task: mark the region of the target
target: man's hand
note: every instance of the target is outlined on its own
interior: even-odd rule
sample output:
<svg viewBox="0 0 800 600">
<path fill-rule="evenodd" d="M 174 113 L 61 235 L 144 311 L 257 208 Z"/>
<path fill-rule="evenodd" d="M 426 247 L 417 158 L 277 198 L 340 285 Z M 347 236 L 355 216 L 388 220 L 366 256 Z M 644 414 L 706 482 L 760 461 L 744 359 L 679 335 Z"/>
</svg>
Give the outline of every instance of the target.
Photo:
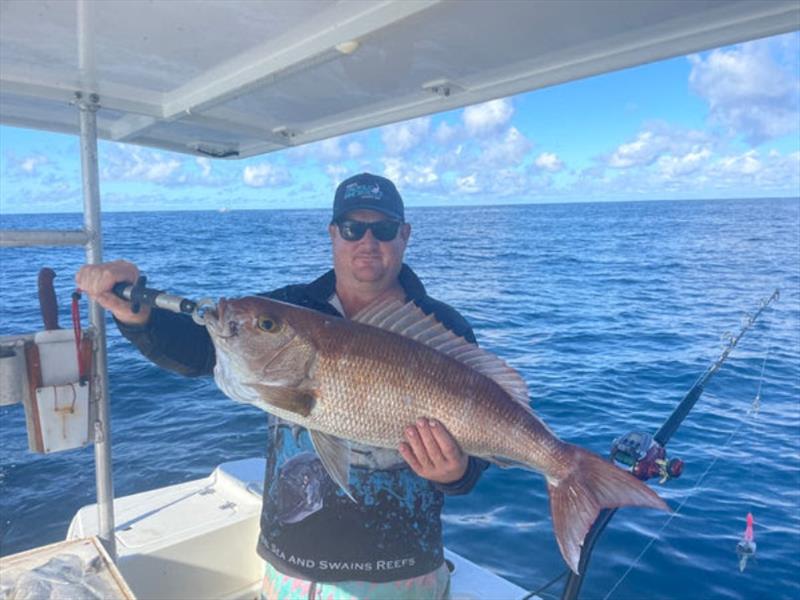
<svg viewBox="0 0 800 600">
<path fill-rule="evenodd" d="M 129 302 L 118 297 L 111 291 L 116 283 L 127 282 L 135 283 L 139 275 L 137 265 L 121 260 L 111 262 L 94 265 L 85 265 L 80 269 L 75 278 L 78 288 L 83 291 L 104 308 L 112 312 L 119 321 L 129 324 L 143 324 L 148 321 L 150 314 L 150 307 L 142 306 L 139 313 L 133 313 Z"/>
<path fill-rule="evenodd" d="M 432 419 L 419 419 L 415 425 L 408 426 L 404 431 L 406 442 L 400 443 L 399 452 L 415 473 L 424 478 L 438 483 L 445 484 L 457 481 L 463 477 L 468 465 L 468 455 L 464 454 L 453 437 L 441 423 Z"/>
</svg>

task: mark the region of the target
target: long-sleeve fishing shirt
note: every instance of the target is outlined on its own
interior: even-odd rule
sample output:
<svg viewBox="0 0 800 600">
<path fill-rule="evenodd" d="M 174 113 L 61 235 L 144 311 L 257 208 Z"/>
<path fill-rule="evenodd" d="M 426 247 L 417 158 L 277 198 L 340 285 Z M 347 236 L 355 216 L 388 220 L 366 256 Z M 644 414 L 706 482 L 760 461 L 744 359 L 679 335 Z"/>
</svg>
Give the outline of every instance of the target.
<svg viewBox="0 0 800 600">
<path fill-rule="evenodd" d="M 270 415 L 265 479 L 258 553 L 277 569 L 289 575 L 312 581 L 335 581 L 356 580 L 382 582 L 404 579 L 428 573 L 440 567 L 444 559 L 440 516 L 444 495 L 465 494 L 473 488 L 488 463 L 470 456 L 466 474 L 458 481 L 444 486 L 416 476 L 396 451 L 353 444 L 350 483 L 355 502 L 348 498 L 328 476 L 313 448 L 307 431 Z M 134 326 L 118 323 L 121 332 L 148 358 L 162 367 L 190 377 L 211 374 L 215 364 L 215 350 L 205 327 L 198 326 L 188 316 L 155 309 L 146 325 Z M 408 300 L 412 300 L 427 314 L 433 314 L 444 326 L 475 344 L 475 336 L 467 321 L 453 308 L 428 296 L 422 283 L 408 266 L 403 265 L 399 278 Z M 341 317 L 333 302 L 335 295 L 335 274 L 333 269 L 311 283 L 287 286 L 261 295 Z"/>
</svg>

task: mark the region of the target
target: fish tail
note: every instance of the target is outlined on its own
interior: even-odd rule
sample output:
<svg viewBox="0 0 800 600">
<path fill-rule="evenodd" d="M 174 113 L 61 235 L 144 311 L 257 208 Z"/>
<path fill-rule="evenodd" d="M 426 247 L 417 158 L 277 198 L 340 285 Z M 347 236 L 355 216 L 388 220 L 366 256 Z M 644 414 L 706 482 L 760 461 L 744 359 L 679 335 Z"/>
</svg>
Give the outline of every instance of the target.
<svg viewBox="0 0 800 600">
<path fill-rule="evenodd" d="M 584 539 L 601 509 L 628 506 L 638 506 L 670 510 L 664 501 L 648 486 L 628 472 L 592 453 L 575 446 L 568 445 L 565 450 L 573 454 L 572 467 L 569 474 L 557 480 L 548 478 L 548 487 L 554 531 L 563 557 L 570 569 L 577 574 Z"/>
</svg>

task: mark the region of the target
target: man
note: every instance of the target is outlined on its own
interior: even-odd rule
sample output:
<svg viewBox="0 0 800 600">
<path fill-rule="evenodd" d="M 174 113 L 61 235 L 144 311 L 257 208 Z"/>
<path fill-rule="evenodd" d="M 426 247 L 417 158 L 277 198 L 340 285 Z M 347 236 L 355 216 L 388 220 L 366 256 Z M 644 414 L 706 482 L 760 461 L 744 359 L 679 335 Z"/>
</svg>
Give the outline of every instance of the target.
<svg viewBox="0 0 800 600">
<path fill-rule="evenodd" d="M 401 600 L 405 598 L 445 598 L 449 587 L 449 574 L 443 560 L 440 513 L 444 494 L 464 494 L 474 486 L 487 463 L 464 454 L 442 424 L 423 419 L 408 426 L 398 452 L 354 444 L 350 484 L 358 503 L 346 497 L 328 477 L 305 431 L 300 432 L 272 416 L 258 551 L 267 562 L 262 598 L 360 598 Z M 446 327 L 475 344 L 475 337 L 467 321 L 451 307 L 428 296 L 421 282 L 402 260 L 412 229 L 405 221 L 403 202 L 392 181 L 365 173 L 347 179 L 337 188 L 329 231 L 335 268 L 309 284 L 291 285 L 262 295 L 348 319 L 373 302 L 386 299 L 413 300 L 425 313 L 432 314 Z M 78 286 L 113 313 L 122 333 L 149 358 L 162 367 L 190 376 L 211 374 L 215 363 L 214 348 L 206 330 L 185 316 L 143 307 L 139 315 L 131 312 L 129 303 L 110 292 L 116 282 L 137 280 L 138 267 L 123 261 L 83 267 L 76 277 Z"/>
</svg>

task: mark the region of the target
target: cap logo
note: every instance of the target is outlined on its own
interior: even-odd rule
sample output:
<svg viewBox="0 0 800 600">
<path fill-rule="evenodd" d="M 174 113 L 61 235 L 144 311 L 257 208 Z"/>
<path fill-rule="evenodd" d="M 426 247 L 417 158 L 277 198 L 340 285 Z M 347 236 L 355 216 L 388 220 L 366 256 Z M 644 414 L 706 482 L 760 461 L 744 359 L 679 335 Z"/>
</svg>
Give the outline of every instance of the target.
<svg viewBox="0 0 800 600">
<path fill-rule="evenodd" d="M 345 199 L 358 198 L 381 200 L 384 196 L 380 187 L 377 183 L 372 185 L 365 185 L 354 182 L 346 186 L 344 196 Z"/>
</svg>

